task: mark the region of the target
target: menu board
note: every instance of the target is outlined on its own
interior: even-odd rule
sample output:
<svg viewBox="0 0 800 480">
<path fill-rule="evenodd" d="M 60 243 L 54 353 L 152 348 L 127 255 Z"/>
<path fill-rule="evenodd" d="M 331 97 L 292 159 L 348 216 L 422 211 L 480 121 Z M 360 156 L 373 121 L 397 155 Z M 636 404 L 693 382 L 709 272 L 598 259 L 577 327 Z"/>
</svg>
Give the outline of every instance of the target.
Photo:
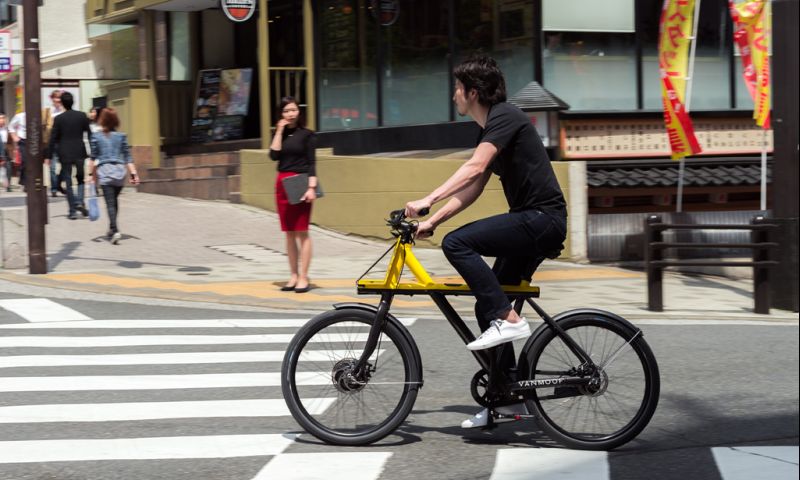
<svg viewBox="0 0 800 480">
<path fill-rule="evenodd" d="M 247 115 L 252 78 L 252 68 L 245 68 L 243 69 L 230 69 L 222 70 L 219 86 L 219 106 L 218 115 Z"/>
<path fill-rule="evenodd" d="M 198 84 L 191 130 L 191 143 L 202 143 L 243 138 L 243 130 L 244 118 L 248 113 L 250 92 L 252 80 L 252 68 L 219 70 L 218 69 L 201 70 L 198 75 Z"/>
</svg>

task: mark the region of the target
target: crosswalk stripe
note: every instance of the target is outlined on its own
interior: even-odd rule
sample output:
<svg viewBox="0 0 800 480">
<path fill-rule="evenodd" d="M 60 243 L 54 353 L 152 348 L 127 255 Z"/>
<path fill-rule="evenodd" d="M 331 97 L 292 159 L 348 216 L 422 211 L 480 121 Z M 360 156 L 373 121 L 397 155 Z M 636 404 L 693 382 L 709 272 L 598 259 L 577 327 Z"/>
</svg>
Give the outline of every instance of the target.
<svg viewBox="0 0 800 480">
<path fill-rule="evenodd" d="M 198 352 L 133 354 L 85 355 L 34 355 L 0 356 L 0 368 L 24 367 L 67 366 L 102 366 L 125 365 L 158 365 L 235 363 L 258 362 L 282 362 L 285 352 L 281 350 L 267 351 L 256 351 Z M 305 350 L 301 353 L 300 361 L 327 361 L 333 358 L 342 358 L 348 354 L 352 354 L 350 350 Z M 380 349 L 379 355 L 386 350 Z"/>
<path fill-rule="evenodd" d="M 65 329 L 95 329 L 112 328 L 145 329 L 168 328 L 235 328 L 239 327 L 250 328 L 299 328 L 308 323 L 310 319 L 212 319 L 190 320 L 132 320 L 85 320 L 65 322 L 59 322 L 55 325 L 51 325 L 50 322 L 6 324 L 0 325 L 0 329 L 48 329 L 52 328 Z M 398 318 L 400 322 L 407 327 L 412 325 L 416 322 L 417 318 Z M 353 322 L 343 322 L 340 327 L 364 326 L 364 324 Z"/>
<path fill-rule="evenodd" d="M 156 419 L 235 417 L 265 417 L 286 416 L 290 414 L 283 399 L 245 399 L 237 400 L 187 401 L 80 404 L 29 405 L 0 407 L 0 423 L 90 422 L 151 420 Z M 334 398 L 318 398 L 304 400 L 304 407 L 313 415 L 322 414 L 336 399 Z"/>
<path fill-rule="evenodd" d="M 280 385 L 281 372 L 261 373 L 201 374 L 173 375 L 64 376 L 32 377 L 5 377 L 0 384 L 0 392 L 51 391 L 124 390 L 196 389 L 211 388 L 256 387 L 271 387 Z M 330 372 L 303 372 L 296 375 L 299 385 L 325 385 L 331 382 Z"/>
<path fill-rule="evenodd" d="M 796 480 L 800 472 L 798 465 L 800 448 L 796 446 L 746 446 L 742 447 L 712 447 L 712 453 L 721 476 L 723 480 L 749 480 L 757 478 L 768 478 L 772 480 Z"/>
<path fill-rule="evenodd" d="M 280 455 L 294 440 L 293 435 L 265 434 L 252 435 L 188 436 L 114 439 L 76 439 L 21 441 L 0 441 L 0 463 L 18 463 L 76 461 L 124 460 L 212 458 L 223 458 Z"/>
<path fill-rule="evenodd" d="M 373 480 L 379 477 L 392 453 L 388 452 L 340 452 L 336 453 L 289 453 L 280 455 L 274 458 L 252 479 L 254 480 Z"/>
<path fill-rule="evenodd" d="M 594 480 L 610 480 L 610 473 L 606 452 L 602 452 L 543 448 L 538 449 L 523 448 L 497 450 L 495 465 L 490 480 L 525 480 L 533 478 L 540 480 L 582 480 L 590 478 Z"/>
<path fill-rule="evenodd" d="M 262 334 L 260 335 L 177 335 L 99 336 L 12 336 L 0 337 L 0 347 L 6 348 L 15 347 L 101 347 L 124 346 L 179 345 L 232 344 L 272 344 L 279 343 L 288 344 L 295 334 Z M 365 333 L 349 333 L 345 336 L 334 334 L 323 334 L 315 335 L 309 343 L 362 342 L 367 340 L 368 334 L 365 328 Z M 387 336 L 383 341 L 391 341 Z"/>
<path fill-rule="evenodd" d="M 0 300 L 0 307 L 13 313 L 31 322 L 61 322 L 77 320 L 90 320 L 90 318 L 74 310 L 48 299 L 40 298 L 27 298 L 25 299 L 8 299 Z"/>
</svg>

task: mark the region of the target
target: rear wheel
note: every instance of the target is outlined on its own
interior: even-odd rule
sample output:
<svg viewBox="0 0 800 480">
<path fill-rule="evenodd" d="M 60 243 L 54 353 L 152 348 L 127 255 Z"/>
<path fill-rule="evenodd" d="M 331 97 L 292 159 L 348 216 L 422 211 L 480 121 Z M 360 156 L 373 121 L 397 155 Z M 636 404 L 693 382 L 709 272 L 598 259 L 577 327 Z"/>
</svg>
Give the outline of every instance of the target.
<svg viewBox="0 0 800 480">
<path fill-rule="evenodd" d="M 659 398 L 660 382 L 657 364 L 651 349 L 639 333 L 638 336 L 623 324 L 611 318 L 590 314 L 579 314 L 559 321 L 558 325 L 590 356 L 596 368 L 592 370 L 583 369 L 591 383 L 578 386 L 557 386 L 525 391 L 527 409 L 535 413 L 543 430 L 553 439 L 570 448 L 597 450 L 608 450 L 626 443 L 634 438 L 645 428 L 655 411 Z M 529 372 L 528 378 L 539 380 L 573 376 L 582 369 L 581 363 L 551 328 L 538 337 L 524 356 Z"/>
<path fill-rule="evenodd" d="M 413 407 L 421 381 L 420 368 L 416 360 L 414 347 L 398 326 L 387 321 L 377 347 L 367 362 L 368 371 L 365 376 L 358 375 L 354 368 L 363 351 L 375 313 L 356 309 L 342 309 L 328 312 L 315 317 L 295 335 L 288 348 L 282 365 L 282 389 L 287 406 L 295 419 L 306 431 L 326 442 L 338 445 L 361 445 L 375 442 L 393 432 L 405 419 Z"/>
</svg>

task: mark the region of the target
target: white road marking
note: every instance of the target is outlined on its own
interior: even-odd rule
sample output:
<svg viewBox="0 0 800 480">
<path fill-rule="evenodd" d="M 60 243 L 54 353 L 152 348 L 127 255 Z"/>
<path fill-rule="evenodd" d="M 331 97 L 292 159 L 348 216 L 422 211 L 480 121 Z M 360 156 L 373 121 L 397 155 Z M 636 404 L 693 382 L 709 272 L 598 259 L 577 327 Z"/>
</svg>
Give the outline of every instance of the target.
<svg viewBox="0 0 800 480">
<path fill-rule="evenodd" d="M 239 400 L 191 401 L 113 403 L 93 404 L 64 404 L 9 406 L 0 407 L 0 423 L 86 422 L 127 421 L 160 419 L 234 417 L 265 417 L 288 416 L 290 413 L 283 399 L 245 399 Z M 336 399 L 334 398 L 304 399 L 304 407 L 313 415 L 322 414 Z"/>
<path fill-rule="evenodd" d="M 175 328 L 299 328 L 308 323 L 310 319 L 212 319 L 190 320 L 132 320 L 91 320 L 73 321 L 51 325 L 51 322 L 4 324 L 0 325 L 0 329 L 47 329 L 51 328 L 66 329 L 100 329 L 113 328 L 142 329 Z M 418 318 L 397 318 L 406 327 L 413 325 Z M 356 322 L 345 322 L 336 326 L 345 327 L 362 326 L 366 329 L 368 325 Z"/>
<path fill-rule="evenodd" d="M 392 453 L 388 452 L 341 452 L 337 453 L 292 453 L 282 454 L 272 459 L 252 480 L 374 480 L 379 477 Z"/>
<path fill-rule="evenodd" d="M 197 374 L 179 375 L 151 375 L 77 376 L 19 377 L 5 377 L 0 384 L 0 392 L 52 391 L 127 390 L 189 389 L 280 386 L 280 372 L 262 373 Z M 296 375 L 299 385 L 324 385 L 331 382 L 330 372 L 303 372 Z"/>
<path fill-rule="evenodd" d="M 0 300 L 0 307 L 13 313 L 25 319 L 30 322 L 62 322 L 80 320 L 91 320 L 90 318 L 72 309 L 47 299 L 41 298 L 32 298 L 28 299 L 10 299 Z"/>
<path fill-rule="evenodd" d="M 743 447 L 715 447 L 711 450 L 721 476 L 724 480 L 750 480 L 760 478 L 774 480 L 796 480 L 800 472 L 798 465 L 800 448 L 796 446 L 747 446 Z"/>
<path fill-rule="evenodd" d="M 128 365 L 158 365 L 235 363 L 258 362 L 282 362 L 285 352 L 281 350 L 265 351 L 255 351 L 197 352 L 169 353 L 125 354 L 93 355 L 34 355 L 0 356 L 0 368 L 24 367 L 99 366 Z M 347 350 L 304 350 L 301 354 L 300 361 L 307 361 L 326 362 L 332 359 L 339 359 L 352 354 Z M 385 351 L 380 349 L 379 354 Z"/>
<path fill-rule="evenodd" d="M 223 458 L 279 455 L 295 440 L 292 435 L 262 434 L 260 435 L 191 436 L 108 439 L 75 439 L 20 441 L 0 441 L 0 463 L 27 463 L 38 462 L 124 460 L 212 458 Z"/>
<path fill-rule="evenodd" d="M 110 336 L 8 336 L 0 337 L 0 347 L 4 348 L 23 347 L 106 347 L 129 346 L 174 345 L 242 344 L 273 344 L 277 343 L 288 344 L 295 334 L 262 334 L 260 335 L 148 335 L 128 336 L 124 335 Z M 313 337 L 309 343 L 363 342 L 367 340 L 368 334 L 365 329 L 364 333 L 330 334 L 320 334 Z M 386 342 L 391 341 L 387 336 L 382 341 Z"/>
<path fill-rule="evenodd" d="M 639 319 L 630 321 L 637 325 L 654 325 L 677 326 L 712 326 L 733 325 L 756 326 L 798 326 L 797 320 L 766 321 L 750 320 L 692 320 L 670 319 Z"/>
<path fill-rule="evenodd" d="M 610 473 L 606 452 L 585 451 L 550 448 L 514 448 L 497 450 L 495 465 L 490 480 L 528 480 L 534 478 L 538 480 L 610 480 Z"/>
</svg>

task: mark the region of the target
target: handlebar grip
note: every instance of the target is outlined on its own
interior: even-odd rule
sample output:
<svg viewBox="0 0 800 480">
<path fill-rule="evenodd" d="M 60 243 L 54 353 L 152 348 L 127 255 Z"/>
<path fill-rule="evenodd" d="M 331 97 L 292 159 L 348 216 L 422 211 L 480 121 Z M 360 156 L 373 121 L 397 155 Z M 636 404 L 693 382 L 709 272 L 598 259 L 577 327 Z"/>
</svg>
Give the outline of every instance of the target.
<svg viewBox="0 0 800 480">
<path fill-rule="evenodd" d="M 425 216 L 429 214 L 430 212 L 430 208 L 423 208 L 425 209 L 421 209 L 418 213 L 419 216 Z"/>
</svg>

